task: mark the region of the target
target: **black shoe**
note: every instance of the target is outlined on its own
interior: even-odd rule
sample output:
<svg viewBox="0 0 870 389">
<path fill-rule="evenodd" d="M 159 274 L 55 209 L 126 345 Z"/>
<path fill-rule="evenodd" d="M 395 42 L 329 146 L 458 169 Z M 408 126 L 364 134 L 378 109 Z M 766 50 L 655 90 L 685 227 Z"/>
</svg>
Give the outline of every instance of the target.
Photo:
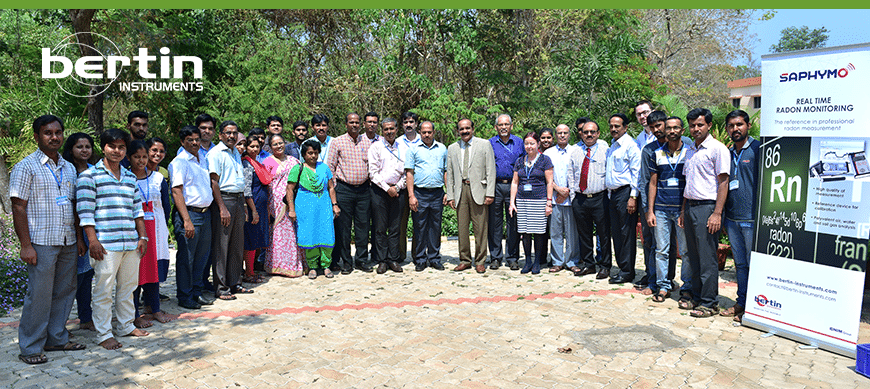
<svg viewBox="0 0 870 389">
<path fill-rule="evenodd" d="M 202 296 L 198 296 L 195 300 L 196 303 L 200 305 L 213 305 L 214 303 L 214 299 L 209 298 Z"/>
<path fill-rule="evenodd" d="M 415 264 L 415 271 L 420 272 L 426 269 L 426 267 L 427 267 L 425 263 L 419 263 Z"/>
<path fill-rule="evenodd" d="M 179 306 L 183 308 L 195 310 L 201 308 L 201 305 L 195 302 L 179 302 Z"/>
<path fill-rule="evenodd" d="M 160 301 L 167 301 L 171 298 L 170 297 L 161 293 L 159 296 Z"/>
<path fill-rule="evenodd" d="M 395 272 L 403 272 L 403 270 L 399 264 L 399 262 L 392 261 L 388 261 L 386 265 L 390 268 L 389 269 Z"/>
<path fill-rule="evenodd" d="M 579 277 L 582 276 L 596 273 L 594 267 L 590 266 L 589 267 L 585 267 L 581 268 L 581 270 L 575 273 L 574 274 Z"/>
<path fill-rule="evenodd" d="M 492 261 L 490 265 L 490 270 L 497 270 L 500 268 L 501 264 L 501 262 L 499 261 Z"/>
<path fill-rule="evenodd" d="M 632 280 L 631 278 L 623 276 L 614 276 L 616 277 L 611 277 L 609 281 L 610 284 L 621 284 L 631 282 Z"/>
<path fill-rule="evenodd" d="M 373 272 L 373 268 L 370 266 L 357 266 L 356 269 L 366 273 L 370 273 Z"/>
<path fill-rule="evenodd" d="M 527 260 L 524 265 L 521 271 L 520 270 L 520 274 L 526 274 L 533 270 L 533 266 L 534 264 L 532 260 Z"/>
<path fill-rule="evenodd" d="M 379 274 L 384 274 L 387 270 L 387 263 L 385 262 L 381 262 L 378 266 L 376 271 L 378 275 Z"/>
<path fill-rule="evenodd" d="M 438 263 L 433 263 L 429 266 L 437 270 L 441 271 L 445 270 L 445 268 L 440 262 Z"/>
<path fill-rule="evenodd" d="M 609 277 L 610 277 L 610 269 L 600 269 L 597 275 L 596 274 L 596 279 L 605 279 Z"/>
<path fill-rule="evenodd" d="M 518 264 L 518 262 L 514 261 L 512 262 L 508 262 L 507 264 L 510 270 L 519 270 L 520 268 Z"/>
</svg>

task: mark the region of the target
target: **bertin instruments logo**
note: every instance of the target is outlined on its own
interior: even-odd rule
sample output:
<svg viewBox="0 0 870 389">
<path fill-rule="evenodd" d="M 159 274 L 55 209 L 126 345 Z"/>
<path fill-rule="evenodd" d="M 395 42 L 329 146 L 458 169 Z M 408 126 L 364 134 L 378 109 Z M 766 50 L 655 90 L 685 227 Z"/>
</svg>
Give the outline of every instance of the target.
<svg viewBox="0 0 870 389">
<path fill-rule="evenodd" d="M 86 98 L 97 96 L 105 92 L 132 63 L 138 64 L 138 76 L 148 80 L 163 79 L 161 80 L 182 79 L 185 62 L 193 66 L 193 79 L 202 80 L 202 60 L 194 56 L 169 56 L 171 50 L 166 47 L 159 48 L 160 57 L 149 55 L 148 48 L 139 48 L 138 55 L 131 57 L 108 54 L 121 52 L 117 45 L 103 35 L 95 33 L 81 32 L 64 37 L 53 49 L 41 48 L 42 78 L 47 79 L 55 79 L 59 87 L 69 95 Z M 156 81 L 131 82 L 119 82 L 119 89 L 123 92 L 150 91 L 203 91 L 202 81 L 191 82 L 173 81 L 168 82 Z M 76 82 L 89 88 L 88 95 L 78 95 L 65 88 L 61 80 L 71 78 Z M 94 42 L 93 46 L 84 45 L 78 37 L 84 34 L 90 34 Z M 92 49 L 98 55 L 90 56 L 81 56 L 81 47 Z M 150 63 L 158 63 L 159 76 L 149 71 Z M 103 47 L 105 51 L 100 51 L 97 47 Z"/>
<path fill-rule="evenodd" d="M 847 66 L 839 69 L 826 69 L 810 71 L 805 71 L 786 73 L 781 73 L 779 81 L 782 82 L 812 80 L 832 78 L 844 78 L 848 76 L 849 72 L 855 70 L 855 66 L 850 62 Z"/>
<path fill-rule="evenodd" d="M 765 306 L 776 309 L 781 309 L 782 305 L 774 300 L 768 299 L 766 296 L 762 295 L 758 295 L 756 296 L 755 297 L 755 302 L 761 307 L 765 307 Z"/>
</svg>

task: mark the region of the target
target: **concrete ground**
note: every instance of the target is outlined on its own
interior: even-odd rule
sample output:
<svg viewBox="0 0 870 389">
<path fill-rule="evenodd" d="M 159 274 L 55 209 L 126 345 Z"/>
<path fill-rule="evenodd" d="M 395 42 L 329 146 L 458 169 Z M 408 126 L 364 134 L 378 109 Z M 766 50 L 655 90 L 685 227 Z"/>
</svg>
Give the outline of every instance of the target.
<svg viewBox="0 0 870 389">
<path fill-rule="evenodd" d="M 471 270 L 460 273 L 449 271 L 458 262 L 456 241 L 445 241 L 442 248 L 449 270 L 415 272 L 413 265 L 405 264 L 403 273 L 362 273 L 318 279 L 271 277 L 268 282 L 251 287 L 257 292 L 195 311 L 178 308 L 174 296 L 174 275 L 160 288 L 173 299 L 163 305 L 164 311 L 178 316 L 174 321 L 149 327 L 150 337 L 121 339 L 123 349 L 109 352 L 96 345 L 94 332 L 79 330 L 75 319 L 68 324 L 77 341 L 88 346 L 86 351 L 48 353 L 48 364 L 29 366 L 18 361 L 17 328 L 20 310 L 0 320 L 0 388 L 63 387 L 230 388 L 249 387 L 372 388 L 376 387 L 443 388 L 628 388 L 843 388 L 870 387 L 870 380 L 854 372 L 856 361 L 827 351 L 799 349 L 800 343 L 733 324 L 730 318 L 697 319 L 678 309 L 676 299 L 657 304 L 628 285 L 611 285 L 590 275 L 579 278 L 566 272 L 525 275 L 503 268 L 480 275 Z M 732 261 L 720 277 L 721 306 L 732 306 L 736 291 Z"/>
</svg>

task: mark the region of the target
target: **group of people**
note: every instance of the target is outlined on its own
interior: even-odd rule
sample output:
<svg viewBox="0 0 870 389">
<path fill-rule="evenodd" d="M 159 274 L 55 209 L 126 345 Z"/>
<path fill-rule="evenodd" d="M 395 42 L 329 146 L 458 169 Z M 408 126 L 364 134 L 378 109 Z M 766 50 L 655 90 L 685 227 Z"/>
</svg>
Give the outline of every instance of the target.
<svg viewBox="0 0 870 389">
<path fill-rule="evenodd" d="M 629 118 L 620 112 L 608 118 L 612 144 L 601 141 L 597 122 L 582 117 L 573 124 L 580 142 L 570 145 L 572 128 L 564 124 L 516 136 L 511 116 L 502 113 L 495 120 L 496 135 L 487 140 L 475 136 L 475 122 L 465 118 L 456 122 L 458 140 L 449 147 L 435 140 L 434 125 L 411 112 L 383 120 L 375 112 L 346 114 L 344 135 L 329 136 L 330 119 L 321 113 L 293 124 L 291 139 L 284 139 L 284 121 L 275 115 L 266 119 L 266 129 L 254 128 L 243 136 L 237 123 L 202 114 L 178 132 L 181 147 L 166 169 L 159 167 L 167 152 L 164 140 L 148 137 L 148 114 L 136 110 L 129 115 L 127 129 L 105 129 L 98 140 L 104 157 L 92 165 L 94 140 L 79 132 L 64 139 L 63 120 L 51 115 L 39 116 L 32 125 L 39 149 L 14 166 L 9 184 L 22 259 L 28 263 L 29 287 L 19 329 L 20 359 L 27 363 L 45 363 L 44 351 L 84 349 L 70 340 L 65 324 L 75 296 L 82 327 L 96 330 L 98 343 L 109 350 L 122 347 L 112 333 L 113 293 L 118 334 L 144 337 L 151 320 L 170 321 L 160 309 L 159 283 L 165 281 L 169 263 L 169 222 L 177 242 L 176 295 L 180 307 L 194 309 L 254 291 L 242 285 L 264 281 L 254 270 L 256 258 L 262 254 L 265 273 L 289 277 L 332 278 L 336 273 L 401 271 L 406 254 L 408 217 L 412 219 L 411 257 L 416 271 L 444 269 L 440 249 L 443 206 L 457 210 L 460 262 L 453 270 L 485 272 L 502 266 L 536 275 L 549 263 L 549 272 L 569 271 L 578 276 L 593 274 L 612 283 L 634 282 L 638 221 L 642 226 L 646 275 L 635 284 L 658 303 L 667 300 L 673 289 L 677 246 L 683 259 L 678 305 L 698 318 L 719 314 L 716 246 L 721 228 L 727 229 L 733 248 L 738 280 L 738 303 L 721 314 L 742 317 L 755 210 L 759 142 L 749 137 L 749 115 L 738 109 L 727 116 L 726 127 L 735 145 L 730 150 L 709 134 L 713 115 L 706 109 L 694 109 L 685 117 L 692 139 L 684 136 L 684 119 L 653 110 L 652 102 L 638 102 L 634 113 L 643 130 L 636 140 L 626 133 Z M 472 258 L 469 226 L 473 227 L 476 248 Z M 611 275 L 611 246 L 619 272 Z M 519 242 L 526 258 L 520 269 Z"/>
</svg>

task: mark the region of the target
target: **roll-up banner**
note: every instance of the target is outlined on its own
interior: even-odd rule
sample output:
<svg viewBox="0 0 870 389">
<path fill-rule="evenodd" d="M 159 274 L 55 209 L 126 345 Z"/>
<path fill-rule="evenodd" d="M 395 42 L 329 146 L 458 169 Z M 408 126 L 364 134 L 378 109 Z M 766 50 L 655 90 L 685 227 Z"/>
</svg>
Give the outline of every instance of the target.
<svg viewBox="0 0 870 389">
<path fill-rule="evenodd" d="M 870 115 L 870 43 L 783 54 L 762 56 L 761 168 L 756 236 L 752 252 L 744 324 L 855 358 L 870 230 Z"/>
</svg>

